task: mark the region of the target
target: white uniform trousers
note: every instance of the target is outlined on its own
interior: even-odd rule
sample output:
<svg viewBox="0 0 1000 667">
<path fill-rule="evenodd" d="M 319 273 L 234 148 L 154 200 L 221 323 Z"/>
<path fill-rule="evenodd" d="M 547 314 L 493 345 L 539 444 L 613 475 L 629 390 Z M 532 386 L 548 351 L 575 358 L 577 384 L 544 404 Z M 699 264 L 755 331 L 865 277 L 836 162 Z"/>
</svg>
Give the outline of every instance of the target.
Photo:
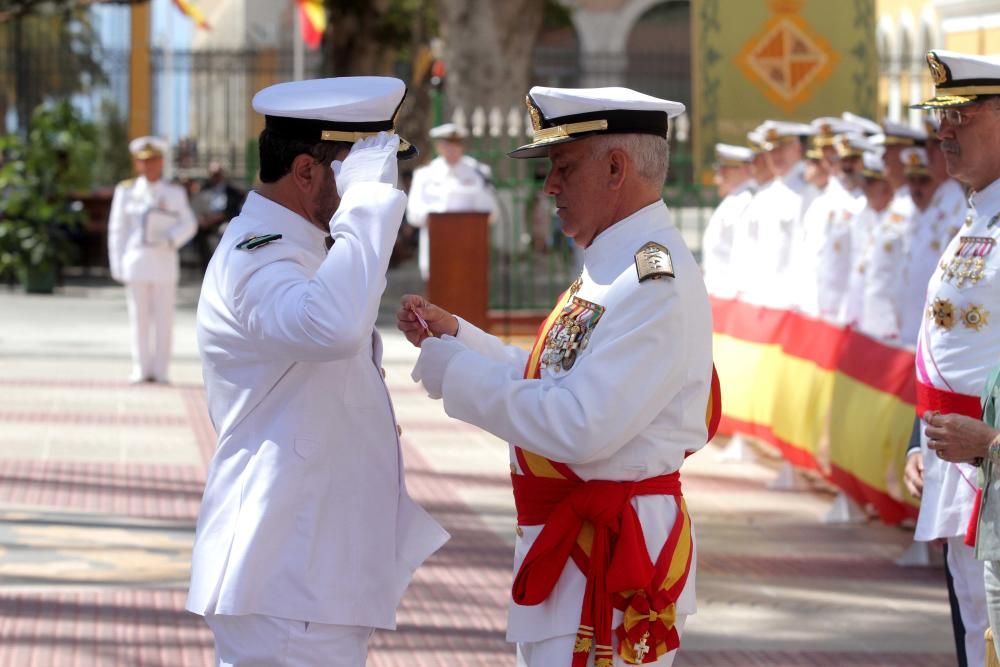
<svg viewBox="0 0 1000 667">
<path fill-rule="evenodd" d="M 994 560 L 985 561 L 984 570 L 989 622 L 993 630 L 994 649 L 1000 657 L 1000 561 Z"/>
<path fill-rule="evenodd" d="M 214 634 L 218 667 L 364 667 L 367 658 L 369 641 L 374 629 L 367 627 L 336 625 L 306 622 L 261 615 L 208 615 L 204 618 Z"/>
<path fill-rule="evenodd" d="M 126 295 L 131 328 L 131 349 L 133 365 L 130 380 L 135 381 L 151 380 L 166 382 L 172 343 L 172 329 L 177 287 L 171 283 L 138 281 L 126 283 Z"/>
<path fill-rule="evenodd" d="M 537 642 L 526 642 L 517 644 L 517 667 L 571 667 L 572 657 L 576 635 L 566 635 Z M 673 663 L 678 650 L 674 650 L 667 653 L 655 662 L 645 664 L 657 667 L 670 667 Z M 686 616 L 678 616 L 676 620 L 676 627 L 682 637 Z M 615 653 L 614 667 L 626 667 L 626 663 Z M 587 667 L 594 667 L 595 659 L 592 651 L 587 663 Z M 617 637 L 613 637 L 613 647 L 617 652 L 618 642 Z"/>
<path fill-rule="evenodd" d="M 965 633 L 965 644 L 968 667 L 978 667 L 984 664 L 985 658 L 984 633 L 989 624 L 988 619 L 984 578 L 984 563 L 975 558 L 974 549 L 964 544 L 964 537 L 948 538 L 947 566 L 951 575 Z"/>
</svg>

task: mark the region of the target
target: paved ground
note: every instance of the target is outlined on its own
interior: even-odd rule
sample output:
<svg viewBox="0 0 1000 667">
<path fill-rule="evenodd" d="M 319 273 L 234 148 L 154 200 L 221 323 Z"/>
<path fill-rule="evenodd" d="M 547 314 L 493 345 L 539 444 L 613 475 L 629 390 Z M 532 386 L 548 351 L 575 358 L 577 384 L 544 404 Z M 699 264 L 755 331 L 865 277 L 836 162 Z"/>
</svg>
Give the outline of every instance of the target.
<svg viewBox="0 0 1000 667">
<path fill-rule="evenodd" d="M 215 442 L 206 414 L 193 331 L 196 286 L 181 289 L 171 387 L 127 385 L 128 370 L 126 317 L 122 291 L 114 286 L 75 284 L 50 297 L 32 297 L 0 289 L 0 666 L 201 666 L 211 664 L 211 639 L 199 619 L 183 612 L 191 539 L 207 461 Z M 719 464 L 713 445 L 685 465 L 685 489 L 699 536 L 699 613 L 689 621 L 678 666 L 741 665 L 954 666 L 942 569 L 900 569 L 893 562 L 910 540 L 904 531 L 875 524 L 831 526 L 820 523 L 832 497 L 820 491 L 774 492 L 765 487 L 776 471 L 773 463 Z M 454 539 L 421 570 L 402 604 L 399 631 L 375 635 L 370 666 L 513 665 L 512 651 L 503 639 L 505 599 L 509 588 L 513 518 L 505 444 L 448 418 L 408 380 L 415 352 L 386 325 L 386 370 L 400 421 L 411 493 L 448 527 Z M 382 318 L 390 322 L 396 297 L 412 280 L 412 269 L 393 272 Z"/>
</svg>

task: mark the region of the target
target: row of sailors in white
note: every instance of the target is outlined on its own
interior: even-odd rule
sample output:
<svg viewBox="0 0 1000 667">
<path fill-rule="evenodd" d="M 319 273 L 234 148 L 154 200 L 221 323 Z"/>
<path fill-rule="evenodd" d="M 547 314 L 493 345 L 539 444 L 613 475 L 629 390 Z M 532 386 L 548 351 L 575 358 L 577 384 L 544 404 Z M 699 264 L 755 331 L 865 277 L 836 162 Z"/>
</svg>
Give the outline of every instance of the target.
<svg viewBox="0 0 1000 667">
<path fill-rule="evenodd" d="M 886 120 L 882 125 L 847 113 L 841 118 L 819 118 L 810 125 L 769 120 L 747 136 L 755 150 L 721 144 L 717 146 L 718 182 L 723 198 L 706 229 L 703 245 L 704 275 L 711 295 L 777 308 L 794 309 L 839 325 L 849 324 L 873 336 L 915 345 L 924 303 L 927 282 L 945 246 L 962 225 L 967 207 L 963 188 L 947 175 L 937 139 L 925 131 Z M 802 161 L 802 138 L 808 136 L 811 146 Z"/>
</svg>

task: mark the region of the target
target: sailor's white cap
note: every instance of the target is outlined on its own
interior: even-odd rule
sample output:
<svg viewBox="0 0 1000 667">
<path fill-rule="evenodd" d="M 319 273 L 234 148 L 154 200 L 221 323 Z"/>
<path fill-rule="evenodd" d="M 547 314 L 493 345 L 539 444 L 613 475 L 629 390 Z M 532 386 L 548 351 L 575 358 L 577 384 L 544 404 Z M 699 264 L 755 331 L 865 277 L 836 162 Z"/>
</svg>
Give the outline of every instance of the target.
<svg viewBox="0 0 1000 667">
<path fill-rule="evenodd" d="M 838 154 L 841 158 L 852 157 L 860 157 L 867 152 L 876 150 L 876 146 L 866 137 L 860 133 L 850 133 L 838 136 L 835 145 Z"/>
<path fill-rule="evenodd" d="M 252 99 L 253 110 L 265 115 L 265 128 L 283 138 L 310 143 L 333 141 L 353 143 L 381 132 L 394 133 L 396 116 L 406 93 L 406 86 L 401 80 L 390 77 L 361 76 L 316 79 L 279 83 L 259 91 Z M 404 139 L 400 138 L 399 157 L 405 159 L 416 155 L 417 149 Z"/>
<path fill-rule="evenodd" d="M 666 138 L 668 133 L 668 119 L 683 113 L 685 108 L 682 103 L 656 98 L 624 87 L 588 88 L 574 89 L 535 86 L 528 92 L 526 103 L 534 132 L 533 141 L 512 151 L 509 155 L 515 158 L 545 157 L 550 146 L 604 134 L 649 134 Z"/>
<path fill-rule="evenodd" d="M 754 152 L 749 147 L 720 143 L 715 144 L 715 153 L 717 162 L 719 166 L 739 166 L 749 164 L 753 159 Z"/>
<path fill-rule="evenodd" d="M 464 140 L 467 136 L 467 132 L 455 123 L 450 122 L 436 126 L 430 130 L 429 135 L 432 139 L 441 140 Z"/>
<path fill-rule="evenodd" d="M 810 125 L 796 122 L 768 120 L 756 128 L 763 140 L 762 147 L 768 151 L 774 150 L 781 144 L 815 134 L 815 129 Z"/>
<path fill-rule="evenodd" d="M 926 130 L 922 128 L 915 128 L 910 125 L 886 119 L 882 121 L 882 125 L 883 131 L 879 134 L 872 136 L 870 140 L 877 145 L 892 146 L 896 145 L 909 146 L 925 145 L 928 136 Z"/>
<path fill-rule="evenodd" d="M 942 50 L 933 50 L 928 52 L 926 58 L 935 87 L 935 95 L 922 103 L 911 105 L 911 108 L 929 109 L 964 106 L 976 102 L 979 97 L 985 95 L 1000 95 L 1000 56 L 989 56 L 971 55 Z"/>
<path fill-rule="evenodd" d="M 130 141 L 128 148 L 131 155 L 136 159 L 143 160 L 153 157 L 162 156 L 167 152 L 168 144 L 164 139 L 156 136 L 142 136 Z"/>
<path fill-rule="evenodd" d="M 864 134 L 870 135 L 877 134 L 882 132 L 882 128 L 879 124 L 872 120 L 845 110 L 842 114 L 842 119 L 856 125 L 859 131 Z"/>
<path fill-rule="evenodd" d="M 833 145 L 835 140 L 836 135 L 844 134 L 850 132 L 856 132 L 861 130 L 860 126 L 842 118 L 834 117 L 822 117 L 813 120 L 810 124 L 815 133 L 812 138 L 812 146 L 819 148 L 821 147 Z"/>
<path fill-rule="evenodd" d="M 886 174 L 885 164 L 880 151 L 866 151 L 862 157 L 862 165 L 861 174 L 867 178 L 886 179 Z"/>
<path fill-rule="evenodd" d="M 928 166 L 929 164 L 927 151 L 923 148 L 919 147 L 909 147 L 902 150 L 900 157 L 904 167 L 904 173 L 908 176 L 921 176 L 929 174 Z"/>
</svg>

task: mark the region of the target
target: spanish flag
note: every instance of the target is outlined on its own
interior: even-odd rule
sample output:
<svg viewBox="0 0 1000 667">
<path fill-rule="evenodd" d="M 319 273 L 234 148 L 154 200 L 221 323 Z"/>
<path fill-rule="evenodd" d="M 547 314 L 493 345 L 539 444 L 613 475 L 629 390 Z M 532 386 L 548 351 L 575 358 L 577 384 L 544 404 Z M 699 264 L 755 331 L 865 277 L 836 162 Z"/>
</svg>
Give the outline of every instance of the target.
<svg viewBox="0 0 1000 667">
<path fill-rule="evenodd" d="M 318 48 L 327 26 L 327 16 L 323 0 L 296 0 L 301 21 L 302 40 L 311 49 Z"/>
<path fill-rule="evenodd" d="M 183 13 L 187 16 L 200 28 L 205 30 L 209 30 L 210 26 L 207 21 L 203 12 L 198 7 L 188 0 L 174 0 L 175 6 Z"/>
</svg>

